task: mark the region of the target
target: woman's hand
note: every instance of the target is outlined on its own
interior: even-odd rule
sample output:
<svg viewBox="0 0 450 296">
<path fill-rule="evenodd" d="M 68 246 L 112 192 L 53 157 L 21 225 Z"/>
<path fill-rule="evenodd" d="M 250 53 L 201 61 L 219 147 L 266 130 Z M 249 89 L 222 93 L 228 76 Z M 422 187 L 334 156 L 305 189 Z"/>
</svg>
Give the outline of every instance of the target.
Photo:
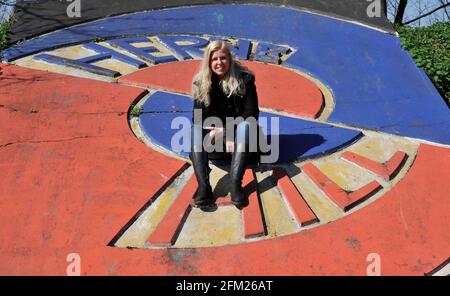
<svg viewBox="0 0 450 296">
<path fill-rule="evenodd" d="M 224 129 L 222 128 L 209 127 L 205 127 L 203 128 L 211 131 L 208 134 L 208 145 L 212 146 L 213 145 L 215 144 L 216 140 L 224 137 Z M 229 153 L 233 153 L 234 151 L 234 141 L 229 139 L 226 139 L 225 144 L 226 152 Z"/>
<path fill-rule="evenodd" d="M 223 137 L 223 128 L 210 127 L 206 127 L 204 128 L 211 131 L 208 134 L 209 138 L 208 139 L 208 144 L 213 145 L 215 144 L 216 139 L 221 139 L 219 138 Z"/>
</svg>

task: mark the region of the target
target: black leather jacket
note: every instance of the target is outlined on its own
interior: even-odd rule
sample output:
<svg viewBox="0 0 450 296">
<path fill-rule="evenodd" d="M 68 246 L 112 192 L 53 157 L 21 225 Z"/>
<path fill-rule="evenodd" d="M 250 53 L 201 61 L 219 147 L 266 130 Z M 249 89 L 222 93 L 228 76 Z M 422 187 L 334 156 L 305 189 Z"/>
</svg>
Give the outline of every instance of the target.
<svg viewBox="0 0 450 296">
<path fill-rule="evenodd" d="M 200 109 L 202 113 L 202 124 L 207 117 L 214 116 L 220 118 L 222 122 L 222 126 L 225 127 L 226 121 L 226 117 L 231 117 L 235 118 L 241 116 L 245 119 L 253 116 L 257 121 L 259 114 L 258 101 L 254 75 L 246 72 L 241 72 L 241 77 L 245 85 L 246 93 L 242 96 L 238 96 L 234 95 L 228 98 L 223 92 L 220 86 L 218 77 L 213 74 L 212 81 L 212 88 L 210 94 L 211 102 L 209 106 L 205 108 L 204 104 L 194 99 L 194 109 Z M 193 122 L 196 123 L 200 121 L 194 121 L 194 113 L 193 115 Z M 194 81 L 194 84 L 199 83 Z"/>
</svg>

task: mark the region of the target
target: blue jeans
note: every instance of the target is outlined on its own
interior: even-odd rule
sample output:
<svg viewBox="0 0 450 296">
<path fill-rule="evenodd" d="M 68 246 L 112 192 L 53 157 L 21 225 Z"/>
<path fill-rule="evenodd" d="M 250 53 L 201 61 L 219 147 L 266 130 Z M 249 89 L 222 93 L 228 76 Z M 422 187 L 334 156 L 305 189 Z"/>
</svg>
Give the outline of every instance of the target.
<svg viewBox="0 0 450 296">
<path fill-rule="evenodd" d="M 246 121 L 242 121 L 244 122 L 239 123 L 235 129 L 234 142 L 235 147 L 235 151 L 240 152 L 244 152 L 248 151 L 249 146 L 250 132 L 250 123 Z M 204 129 L 198 125 L 193 125 L 191 129 L 191 152 L 199 152 L 206 153 L 206 152 L 203 146 L 203 142 L 209 131 Z M 222 147 L 223 149 L 222 151 L 218 151 L 215 153 L 224 153 L 226 147 Z"/>
</svg>

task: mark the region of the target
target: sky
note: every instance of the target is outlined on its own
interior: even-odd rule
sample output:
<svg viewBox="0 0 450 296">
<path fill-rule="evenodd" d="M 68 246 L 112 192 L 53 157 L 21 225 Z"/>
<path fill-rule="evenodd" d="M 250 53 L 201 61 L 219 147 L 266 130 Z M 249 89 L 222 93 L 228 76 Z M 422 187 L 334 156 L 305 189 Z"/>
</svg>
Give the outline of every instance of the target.
<svg viewBox="0 0 450 296">
<path fill-rule="evenodd" d="M 409 0 L 406 9 L 404 20 L 404 22 L 412 19 L 422 14 L 432 10 L 438 7 L 443 4 L 438 0 Z M 429 16 L 410 24 L 412 26 L 428 26 L 438 21 L 449 21 L 445 11 L 450 15 L 450 6 L 445 9 L 442 9 Z M 388 17 L 392 23 L 395 15 L 395 11 L 389 3 L 398 3 L 398 0 L 388 0 Z M 450 0 L 442 0 L 446 3 L 450 2 Z"/>
</svg>

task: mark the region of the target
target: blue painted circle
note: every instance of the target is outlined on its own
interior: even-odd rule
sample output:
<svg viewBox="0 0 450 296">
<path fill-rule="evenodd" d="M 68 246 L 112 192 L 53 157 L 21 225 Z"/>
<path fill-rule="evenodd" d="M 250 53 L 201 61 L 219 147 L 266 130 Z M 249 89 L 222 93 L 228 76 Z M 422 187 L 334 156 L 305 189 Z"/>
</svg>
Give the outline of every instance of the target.
<svg viewBox="0 0 450 296">
<path fill-rule="evenodd" d="M 263 118 L 267 118 L 267 129 L 263 129 L 268 139 L 273 135 L 279 136 L 279 158 L 278 163 L 284 163 L 328 154 L 346 145 L 355 141 L 362 136 L 362 132 L 342 128 L 322 123 L 283 116 L 265 112 L 261 112 L 259 122 L 263 121 Z M 190 133 L 180 141 L 180 147 L 184 144 L 185 149 L 180 151 L 174 151 L 172 148 L 172 140 L 176 133 L 182 132 L 182 128 L 175 126 L 172 129 L 172 123 L 178 117 L 186 118 L 189 124 L 184 127 L 186 132 L 189 132 L 192 124 L 192 116 L 193 102 L 190 97 L 166 92 L 158 91 L 149 97 L 143 105 L 142 112 L 139 118 L 139 123 L 142 130 L 153 144 L 187 159 L 190 147 Z M 274 129 L 272 121 L 274 117 L 279 120 L 279 130 Z"/>
</svg>

